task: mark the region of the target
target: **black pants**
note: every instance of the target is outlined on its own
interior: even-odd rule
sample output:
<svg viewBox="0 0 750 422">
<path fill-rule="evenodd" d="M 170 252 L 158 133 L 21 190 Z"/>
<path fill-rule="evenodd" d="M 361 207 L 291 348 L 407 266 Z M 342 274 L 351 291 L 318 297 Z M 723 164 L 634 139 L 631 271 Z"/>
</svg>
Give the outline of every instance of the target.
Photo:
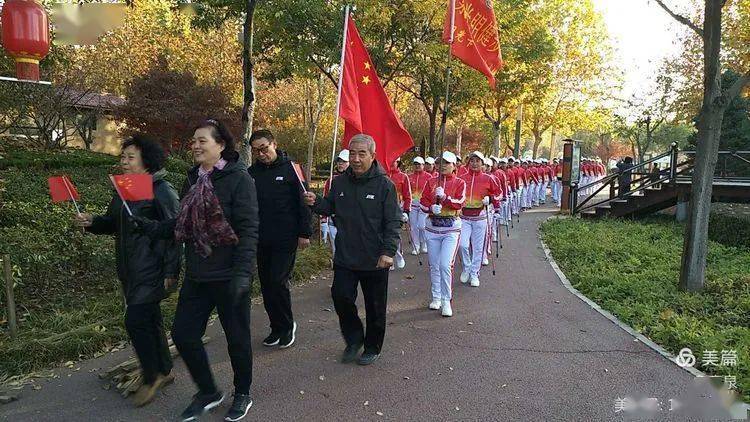
<svg viewBox="0 0 750 422">
<path fill-rule="evenodd" d="M 331 289 L 334 305 L 339 318 L 341 331 L 347 346 L 364 342 L 365 352 L 380 353 L 384 339 L 385 334 L 388 279 L 389 273 L 388 269 L 372 271 L 354 271 L 336 266 L 334 270 L 334 281 Z M 357 287 L 361 282 L 366 311 L 366 334 L 358 314 L 356 303 L 357 293 Z"/>
<path fill-rule="evenodd" d="M 296 250 L 277 250 L 260 247 L 257 256 L 258 273 L 264 305 L 269 318 L 271 331 L 278 334 L 292 330 L 294 321 L 291 304 L 290 285 L 290 280 L 296 257 Z"/>
<path fill-rule="evenodd" d="M 249 394 L 252 377 L 252 354 L 250 334 L 250 305 L 248 293 L 234 305 L 228 288 L 229 282 L 214 282 L 200 283 L 192 281 L 185 281 L 180 292 L 172 333 L 173 340 L 201 394 L 211 394 L 217 390 L 209 364 L 207 355 L 201 339 L 205 333 L 207 322 L 212 311 L 216 307 L 228 344 L 228 350 L 234 374 L 235 394 Z"/>
<path fill-rule="evenodd" d="M 145 384 L 152 384 L 158 374 L 168 375 L 172 368 L 172 362 L 164 329 L 162 316 L 159 301 L 155 303 L 128 305 L 125 316 L 125 326 L 131 340 L 141 366 L 143 379 Z"/>
</svg>

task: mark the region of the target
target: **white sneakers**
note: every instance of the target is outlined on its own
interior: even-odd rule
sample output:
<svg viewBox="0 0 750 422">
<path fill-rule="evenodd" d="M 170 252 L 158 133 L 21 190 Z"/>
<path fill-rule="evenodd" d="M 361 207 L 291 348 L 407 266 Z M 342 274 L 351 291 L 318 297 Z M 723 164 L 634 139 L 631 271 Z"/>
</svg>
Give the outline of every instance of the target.
<svg viewBox="0 0 750 422">
<path fill-rule="evenodd" d="M 444 317 L 453 317 L 453 313 L 450 302 L 445 300 L 443 301 L 442 302 L 442 308 L 441 315 Z"/>
<path fill-rule="evenodd" d="M 395 261 L 396 266 L 398 269 L 402 269 L 405 267 L 406 263 L 403 257 L 401 256 L 397 256 Z"/>
<path fill-rule="evenodd" d="M 489 261 L 488 258 L 484 258 L 482 262 L 483 267 L 484 266 L 488 266 L 489 265 Z"/>
<path fill-rule="evenodd" d="M 434 310 L 440 310 L 441 308 L 441 300 L 439 299 L 433 299 L 430 303 L 428 307 L 429 309 Z"/>
<path fill-rule="evenodd" d="M 471 286 L 473 287 L 477 287 L 480 285 L 480 281 L 477 276 L 471 276 L 470 283 Z"/>
<path fill-rule="evenodd" d="M 411 255 L 415 256 L 419 254 L 419 252 L 416 248 L 412 250 Z"/>
<path fill-rule="evenodd" d="M 460 282 L 464 284 L 468 282 L 470 277 L 470 273 L 466 272 L 462 272 L 461 276 L 460 277 Z"/>
<path fill-rule="evenodd" d="M 421 252 L 424 254 L 428 253 L 427 244 L 425 241 L 421 246 Z"/>
</svg>

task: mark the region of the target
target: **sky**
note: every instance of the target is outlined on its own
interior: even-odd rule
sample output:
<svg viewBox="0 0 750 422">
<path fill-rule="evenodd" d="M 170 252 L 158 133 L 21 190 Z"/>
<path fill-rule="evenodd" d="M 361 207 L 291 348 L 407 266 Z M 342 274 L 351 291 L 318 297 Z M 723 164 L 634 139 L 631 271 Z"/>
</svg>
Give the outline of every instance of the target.
<svg viewBox="0 0 750 422">
<path fill-rule="evenodd" d="M 595 6 L 603 16 L 616 50 L 615 56 L 625 74 L 623 98 L 628 99 L 633 93 L 642 97 L 651 91 L 662 59 L 680 51 L 678 44 L 678 36 L 683 33 L 683 26 L 675 21 L 653 0 L 593 0 Z M 692 15 L 689 4 L 692 0 L 663 0 L 674 11 L 686 15 Z"/>
</svg>

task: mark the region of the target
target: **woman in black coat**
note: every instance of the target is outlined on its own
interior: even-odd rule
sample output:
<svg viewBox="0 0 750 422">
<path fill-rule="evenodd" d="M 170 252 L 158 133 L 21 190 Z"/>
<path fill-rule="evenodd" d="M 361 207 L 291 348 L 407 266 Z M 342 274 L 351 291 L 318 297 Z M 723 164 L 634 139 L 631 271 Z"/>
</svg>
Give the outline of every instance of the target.
<svg viewBox="0 0 750 422">
<path fill-rule="evenodd" d="M 173 239 L 153 240 L 136 229 L 119 196 L 115 192 L 105 215 L 78 214 L 75 218 L 76 224 L 85 228 L 88 233 L 114 235 L 116 239 L 116 255 L 117 271 L 126 300 L 125 325 L 141 365 L 143 384 L 134 396 L 134 403 L 140 407 L 151 401 L 159 388 L 173 381 L 172 363 L 163 326 L 160 301 L 167 296 L 167 292 L 176 282 L 180 270 L 181 248 Z M 150 173 L 153 179 L 154 200 L 128 202 L 133 215 L 160 221 L 174 218 L 179 210 L 179 201 L 176 191 L 164 178 L 166 171 L 162 168 L 166 156 L 158 143 L 142 135 L 137 135 L 123 142 L 120 163 L 125 174 Z"/>
<path fill-rule="evenodd" d="M 218 406 L 224 399 L 224 394 L 215 384 L 202 340 L 210 314 L 216 309 L 227 339 L 229 353 L 234 374 L 234 400 L 224 419 L 228 421 L 236 421 L 245 417 L 251 407 L 250 388 L 252 377 L 252 353 L 250 339 L 250 283 L 255 263 L 259 225 L 257 196 L 253 180 L 238 159 L 233 137 L 221 121 L 209 119 L 196 128 L 192 142 L 192 150 L 196 166 L 189 171 L 181 193 L 181 207 L 177 218 L 168 222 L 156 223 L 143 219 L 136 219 L 143 231 L 155 238 L 174 238 L 185 243 L 186 274 L 179 298 L 172 333 L 173 340 L 199 390 L 181 416 L 183 421 L 195 420 L 207 411 Z"/>
</svg>

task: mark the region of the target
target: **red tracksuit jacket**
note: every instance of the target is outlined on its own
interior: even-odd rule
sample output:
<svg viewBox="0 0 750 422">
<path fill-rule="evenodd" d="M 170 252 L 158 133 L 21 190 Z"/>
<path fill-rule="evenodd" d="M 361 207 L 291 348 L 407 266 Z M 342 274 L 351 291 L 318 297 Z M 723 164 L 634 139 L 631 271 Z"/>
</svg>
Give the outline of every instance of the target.
<svg viewBox="0 0 750 422">
<path fill-rule="evenodd" d="M 425 171 L 421 171 L 417 172 L 414 172 L 408 175 L 409 181 L 411 188 L 412 208 L 419 208 L 419 202 L 429 180 L 430 180 L 434 177 L 431 174 Z"/>
<path fill-rule="evenodd" d="M 442 176 L 429 180 L 420 200 L 421 210 L 433 216 L 431 206 L 437 204 L 435 195 L 435 191 L 438 186 L 443 186 L 444 191 L 446 196 L 441 203 L 442 207 L 441 213 L 437 216 L 444 217 L 457 217 L 466 200 L 466 182 L 453 174 L 446 176 Z"/>
<path fill-rule="evenodd" d="M 410 211 L 412 198 L 410 185 L 408 176 L 399 169 L 397 169 L 390 171 L 389 177 L 394 184 L 396 188 L 398 202 L 401 206 L 403 211 L 407 213 Z"/>
</svg>

